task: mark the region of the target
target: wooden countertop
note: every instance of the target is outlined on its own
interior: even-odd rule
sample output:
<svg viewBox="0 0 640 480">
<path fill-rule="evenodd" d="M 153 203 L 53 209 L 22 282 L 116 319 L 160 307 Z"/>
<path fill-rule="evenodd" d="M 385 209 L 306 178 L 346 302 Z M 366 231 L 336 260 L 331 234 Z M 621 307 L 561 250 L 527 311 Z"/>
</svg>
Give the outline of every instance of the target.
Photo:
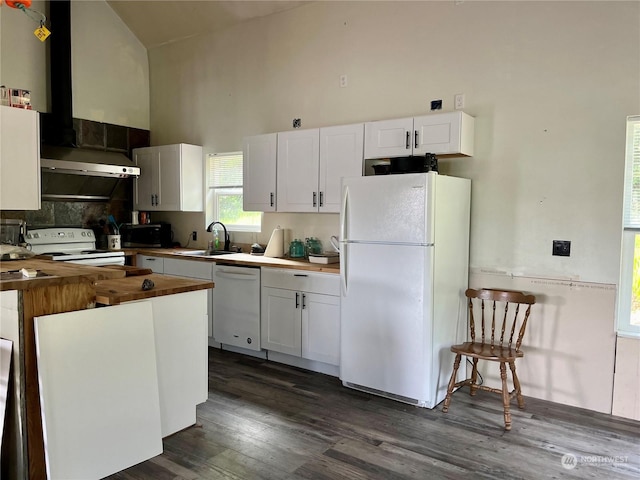
<svg viewBox="0 0 640 480">
<path fill-rule="evenodd" d="M 122 278 L 107 280 L 100 280 L 95 283 L 96 293 L 96 303 L 107 305 L 117 305 L 121 303 L 155 297 L 205 289 L 214 288 L 214 283 L 210 281 L 156 274 L 148 274 L 150 275 L 133 276 Z M 154 286 L 151 290 L 146 291 L 142 290 L 142 284 L 145 279 L 153 280 Z"/>
<path fill-rule="evenodd" d="M 11 290 L 25 290 L 35 288 L 76 283 L 89 279 L 93 281 L 124 278 L 126 273 L 124 270 L 110 269 L 35 258 L 0 262 L 0 291 Z M 32 269 L 38 271 L 38 276 L 32 278 L 24 277 L 19 273 L 22 268 Z"/>
<path fill-rule="evenodd" d="M 239 253 L 213 256 L 199 255 L 188 255 L 184 252 L 197 251 L 183 248 L 173 248 L 171 249 L 139 249 L 138 253 L 144 255 L 156 256 L 168 258 L 177 258 L 185 260 L 191 260 L 207 262 L 214 262 L 218 264 L 246 266 L 262 266 L 278 268 L 285 268 L 303 270 L 336 274 L 340 273 L 339 263 L 329 264 L 319 264 L 285 258 L 275 258 Z"/>
</svg>

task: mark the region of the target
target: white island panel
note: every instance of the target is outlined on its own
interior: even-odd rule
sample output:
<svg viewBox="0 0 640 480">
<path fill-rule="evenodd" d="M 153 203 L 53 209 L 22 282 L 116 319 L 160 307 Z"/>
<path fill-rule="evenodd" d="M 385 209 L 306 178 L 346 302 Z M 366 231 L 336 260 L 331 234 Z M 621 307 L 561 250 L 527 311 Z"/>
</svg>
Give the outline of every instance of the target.
<svg viewBox="0 0 640 480">
<path fill-rule="evenodd" d="M 107 476 L 162 453 L 161 428 L 152 303 L 147 301 L 45 316 L 35 317 L 36 341 L 47 477 L 51 479 L 95 479 Z"/>
</svg>

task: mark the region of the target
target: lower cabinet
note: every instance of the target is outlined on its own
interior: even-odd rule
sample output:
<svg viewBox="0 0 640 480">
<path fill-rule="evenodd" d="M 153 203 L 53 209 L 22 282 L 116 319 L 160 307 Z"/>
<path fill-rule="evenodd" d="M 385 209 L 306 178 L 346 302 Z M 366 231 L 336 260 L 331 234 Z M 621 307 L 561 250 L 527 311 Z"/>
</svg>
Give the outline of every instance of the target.
<svg viewBox="0 0 640 480">
<path fill-rule="evenodd" d="M 212 262 L 207 262 L 169 258 L 159 258 L 162 262 L 164 274 L 169 275 L 213 281 L 215 264 Z M 213 337 L 213 289 L 207 289 L 207 337 Z M 159 267 L 159 264 L 152 262 L 150 268 Z M 155 257 L 147 257 L 150 258 L 157 258 Z"/>
<path fill-rule="evenodd" d="M 287 269 L 262 268 L 261 329 L 261 345 L 263 349 L 274 351 L 339 366 L 340 336 L 340 317 L 339 276 L 334 274 L 310 273 Z"/>
<path fill-rule="evenodd" d="M 141 254 L 137 254 L 136 259 L 136 266 L 143 268 L 149 268 L 155 273 L 164 274 L 164 257 L 157 257 Z"/>
</svg>

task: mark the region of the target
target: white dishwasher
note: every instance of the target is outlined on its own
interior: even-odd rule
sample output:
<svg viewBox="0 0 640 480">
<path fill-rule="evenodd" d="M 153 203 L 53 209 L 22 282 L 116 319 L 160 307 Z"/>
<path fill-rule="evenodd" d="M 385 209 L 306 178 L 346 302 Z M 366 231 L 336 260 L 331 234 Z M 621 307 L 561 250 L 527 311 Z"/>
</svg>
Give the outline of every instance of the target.
<svg viewBox="0 0 640 480">
<path fill-rule="evenodd" d="M 261 351 L 260 342 L 261 329 L 260 324 L 260 268 L 231 266 L 215 264 L 214 268 L 213 311 L 213 339 L 220 343 L 257 351 Z"/>
</svg>

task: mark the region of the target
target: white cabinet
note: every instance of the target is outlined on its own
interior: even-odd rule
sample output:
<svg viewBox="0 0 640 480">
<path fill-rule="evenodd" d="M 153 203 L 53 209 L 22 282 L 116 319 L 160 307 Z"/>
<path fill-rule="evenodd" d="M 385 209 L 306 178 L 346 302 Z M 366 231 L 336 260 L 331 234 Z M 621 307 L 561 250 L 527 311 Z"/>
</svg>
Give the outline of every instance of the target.
<svg viewBox="0 0 640 480">
<path fill-rule="evenodd" d="M 169 258 L 164 258 L 162 263 L 163 267 L 163 274 L 198 279 L 213 281 L 215 264 L 212 262 L 207 262 Z M 213 289 L 207 289 L 207 337 L 213 337 Z M 161 265 L 157 263 L 156 257 L 146 257 L 149 268 L 158 267 Z M 155 259 L 151 261 L 148 259 Z"/>
<path fill-rule="evenodd" d="M 247 137 L 243 139 L 243 210 L 248 211 L 262 211 L 267 212 L 276 210 L 276 167 L 277 133 Z"/>
<path fill-rule="evenodd" d="M 364 125 L 360 124 L 284 132 L 278 133 L 277 159 L 277 210 L 284 212 L 329 212 L 338 213 L 340 209 L 340 190 L 342 177 L 362 175 Z"/>
<path fill-rule="evenodd" d="M 319 137 L 319 128 L 310 130 L 298 130 L 278 133 L 277 166 L 277 211 L 284 212 L 318 212 L 318 192 Z"/>
<path fill-rule="evenodd" d="M 474 141 L 474 118 L 463 112 L 457 112 L 436 113 L 424 116 L 372 122 L 365 123 L 365 136 L 364 157 L 368 159 L 397 157 L 433 153 L 437 155 L 449 155 L 472 156 Z"/>
<path fill-rule="evenodd" d="M 134 184 L 134 208 L 138 210 L 157 211 L 202 211 L 204 202 L 204 166 L 202 152 L 202 147 L 188 144 L 169 145 L 140 148 L 133 151 L 134 160 L 141 170 L 140 176 L 136 180 Z"/>
<path fill-rule="evenodd" d="M 334 274 L 313 273 L 287 269 L 262 268 L 261 331 L 261 344 L 262 348 L 321 362 L 333 365 L 339 365 L 340 338 L 340 293 L 339 276 Z"/>
<path fill-rule="evenodd" d="M 343 177 L 361 176 L 363 172 L 364 124 L 355 124 L 340 126 L 320 128 L 320 148 L 318 188 L 319 192 L 319 212 L 340 213 L 341 181 Z"/>
<path fill-rule="evenodd" d="M 164 274 L 164 257 L 158 257 L 141 254 L 137 254 L 136 259 L 136 266 L 143 268 L 147 268 L 151 269 L 153 273 L 157 273 Z"/>
<path fill-rule="evenodd" d="M 41 208 L 40 140 L 39 125 L 39 113 L 35 111 L 4 106 L 0 106 L 0 210 L 37 210 Z"/>
</svg>

